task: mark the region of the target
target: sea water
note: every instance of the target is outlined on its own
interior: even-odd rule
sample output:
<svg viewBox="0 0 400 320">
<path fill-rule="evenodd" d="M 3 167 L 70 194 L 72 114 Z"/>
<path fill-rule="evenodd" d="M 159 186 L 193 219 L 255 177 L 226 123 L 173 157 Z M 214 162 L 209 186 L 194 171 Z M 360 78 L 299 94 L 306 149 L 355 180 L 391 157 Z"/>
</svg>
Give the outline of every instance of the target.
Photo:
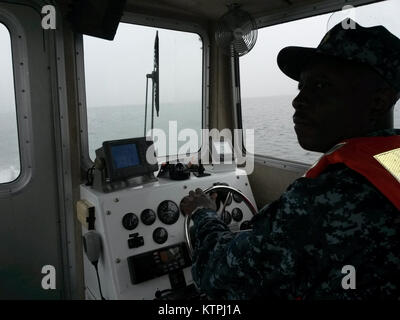
<svg viewBox="0 0 400 320">
<path fill-rule="evenodd" d="M 308 164 L 314 163 L 321 154 L 304 150 L 298 144 L 292 121 L 294 110 L 291 104 L 294 96 L 274 96 L 276 97 L 242 98 L 242 113 L 244 129 L 254 129 L 254 150 L 256 154 Z M 102 141 L 144 136 L 144 106 L 135 106 L 109 106 L 88 108 L 88 128 L 89 150 L 91 158 L 94 159 L 96 149 L 102 146 Z M 15 114 L 11 113 L 0 113 L 0 183 L 14 181 L 20 173 L 20 162 Z M 190 103 L 160 104 L 160 117 L 155 117 L 155 127 L 165 129 L 168 138 L 168 122 L 176 120 L 178 124 L 178 131 L 187 128 L 192 128 L 199 132 L 202 124 L 201 102 Z M 400 129 L 400 102 L 395 109 L 395 127 Z M 149 105 L 147 126 L 148 130 L 151 122 Z"/>
</svg>

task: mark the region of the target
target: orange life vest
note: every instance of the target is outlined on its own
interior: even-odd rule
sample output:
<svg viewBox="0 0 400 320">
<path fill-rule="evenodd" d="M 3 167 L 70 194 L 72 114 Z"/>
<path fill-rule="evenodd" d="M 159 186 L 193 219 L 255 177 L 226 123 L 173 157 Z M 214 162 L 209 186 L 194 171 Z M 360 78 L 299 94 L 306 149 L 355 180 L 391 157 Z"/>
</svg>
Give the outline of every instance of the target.
<svg viewBox="0 0 400 320">
<path fill-rule="evenodd" d="M 312 167 L 306 172 L 305 177 L 310 178 L 314 178 L 320 175 L 330 164 L 343 163 L 348 167 L 362 175 L 376 187 L 387 199 L 391 201 L 398 210 L 400 210 L 400 136 L 391 136 L 387 137 L 374 137 L 354 138 L 345 140 L 334 147 L 327 153 Z"/>
</svg>

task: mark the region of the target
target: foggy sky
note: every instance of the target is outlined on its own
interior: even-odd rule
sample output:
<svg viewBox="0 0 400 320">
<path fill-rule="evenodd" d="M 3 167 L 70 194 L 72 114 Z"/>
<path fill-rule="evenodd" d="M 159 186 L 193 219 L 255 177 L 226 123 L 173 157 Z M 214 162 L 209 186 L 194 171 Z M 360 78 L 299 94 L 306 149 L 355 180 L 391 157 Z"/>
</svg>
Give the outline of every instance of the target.
<svg viewBox="0 0 400 320">
<path fill-rule="evenodd" d="M 287 46 L 292 46 L 317 47 L 320 42 L 327 31 L 346 18 L 350 17 L 362 26 L 367 27 L 378 25 L 384 25 L 387 29 L 400 38 L 400 0 L 391 0 L 381 3 L 379 3 L 357 8 L 350 11 L 333 13 L 310 18 L 261 29 L 259 30 L 257 43 L 251 52 L 241 58 L 240 65 L 241 87 L 241 94 L 243 98 L 250 97 L 258 97 L 280 95 L 293 95 L 297 94 L 297 82 L 289 78 L 281 72 L 277 65 L 276 59 L 278 54 L 281 49 Z"/>
<path fill-rule="evenodd" d="M 166 30 L 159 28 L 154 28 L 120 23 L 116 36 L 113 42 L 92 37 L 85 36 L 84 41 L 87 102 L 87 107 L 128 105 L 145 103 L 146 74 L 153 72 L 154 50 L 155 33 L 158 29 L 159 39 L 160 103 L 177 103 L 189 101 L 202 101 L 202 43 L 198 34 Z M 149 90 L 151 90 L 151 82 L 149 82 Z"/>
<path fill-rule="evenodd" d="M 162 30 L 164 29 L 129 25 L 120 23 L 115 42 L 84 36 L 87 106 L 99 106 L 144 104 L 146 74 L 151 73 L 153 69 L 153 53 L 155 32 L 159 29 L 160 45 L 160 79 L 161 103 L 174 102 L 197 101 L 201 99 L 202 63 L 201 51 L 202 44 L 199 40 L 199 36 L 195 34 Z M 280 49 L 286 46 L 293 45 L 316 47 L 328 29 L 328 20 L 330 28 L 348 15 L 338 14 L 329 14 L 292 23 L 260 29 L 257 43 L 250 53 L 241 58 L 241 77 L 242 97 L 253 97 L 295 94 L 297 83 L 289 79 L 277 68 L 276 57 Z M 369 26 L 382 24 L 400 38 L 400 0 L 390 0 L 356 9 L 354 19 L 363 26 Z M 0 22 L 0 112 L 14 110 L 13 75 L 12 77 L 10 43 L 8 31 Z"/>
<path fill-rule="evenodd" d="M 1 23 L 0 24 L 0 84 L 0 113 L 5 112 L 9 112 L 15 110 L 14 80 L 13 79 L 11 44 L 9 32 L 7 28 Z"/>
</svg>

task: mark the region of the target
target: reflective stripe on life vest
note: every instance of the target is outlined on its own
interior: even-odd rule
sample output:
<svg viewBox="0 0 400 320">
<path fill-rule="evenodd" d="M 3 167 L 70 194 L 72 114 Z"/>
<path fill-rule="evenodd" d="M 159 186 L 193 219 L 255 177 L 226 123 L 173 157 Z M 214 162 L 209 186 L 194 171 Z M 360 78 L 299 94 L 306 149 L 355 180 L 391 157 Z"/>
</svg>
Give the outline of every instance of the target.
<svg viewBox="0 0 400 320">
<path fill-rule="evenodd" d="M 400 210 L 400 136 L 390 136 L 388 137 L 369 137 L 348 139 L 337 145 L 322 157 L 313 167 L 309 169 L 305 175 L 308 178 L 315 178 L 321 174 L 329 165 L 337 163 L 344 163 L 346 166 L 362 175 L 369 181 Z"/>
</svg>

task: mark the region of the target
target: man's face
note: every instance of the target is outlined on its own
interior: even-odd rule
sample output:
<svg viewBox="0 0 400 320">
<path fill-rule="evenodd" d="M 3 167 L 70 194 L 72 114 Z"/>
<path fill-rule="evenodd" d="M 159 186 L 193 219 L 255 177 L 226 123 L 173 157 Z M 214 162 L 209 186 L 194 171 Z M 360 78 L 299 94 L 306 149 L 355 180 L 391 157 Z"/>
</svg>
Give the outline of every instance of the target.
<svg viewBox="0 0 400 320">
<path fill-rule="evenodd" d="M 368 92 L 368 79 L 365 79 L 366 72 L 347 63 L 332 58 L 323 58 L 315 61 L 301 73 L 299 84 L 299 93 L 292 103 L 295 110 L 293 118 L 295 129 L 300 145 L 307 150 L 321 152 L 326 152 L 341 140 L 357 136 L 368 132 L 368 109 L 370 104 Z"/>
</svg>

